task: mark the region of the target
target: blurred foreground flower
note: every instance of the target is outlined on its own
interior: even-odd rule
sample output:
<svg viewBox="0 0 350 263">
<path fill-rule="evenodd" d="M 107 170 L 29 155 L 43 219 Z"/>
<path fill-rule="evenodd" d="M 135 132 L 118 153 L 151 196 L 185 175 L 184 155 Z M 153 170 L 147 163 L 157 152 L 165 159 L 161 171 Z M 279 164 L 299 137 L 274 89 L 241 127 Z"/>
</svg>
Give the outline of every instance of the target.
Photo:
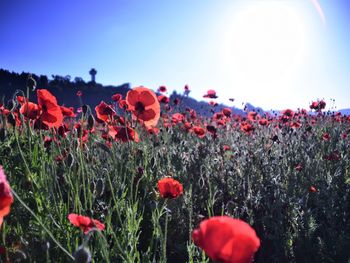
<svg viewBox="0 0 350 263">
<path fill-rule="evenodd" d="M 205 251 L 206 254 L 214 261 L 225 263 L 248 263 L 253 261 L 253 256 L 260 246 L 260 241 L 252 227 L 244 221 L 226 216 L 216 216 L 201 222 L 199 228 L 193 231 L 192 236 L 194 243 Z"/>
<path fill-rule="evenodd" d="M 2 166 L 0 166 L 0 228 L 1 226 L 3 221 L 3 217 L 4 217 L 9 214 L 11 205 L 13 202 L 13 198 L 9 184 L 6 178 L 6 176 L 3 170 Z"/>
</svg>

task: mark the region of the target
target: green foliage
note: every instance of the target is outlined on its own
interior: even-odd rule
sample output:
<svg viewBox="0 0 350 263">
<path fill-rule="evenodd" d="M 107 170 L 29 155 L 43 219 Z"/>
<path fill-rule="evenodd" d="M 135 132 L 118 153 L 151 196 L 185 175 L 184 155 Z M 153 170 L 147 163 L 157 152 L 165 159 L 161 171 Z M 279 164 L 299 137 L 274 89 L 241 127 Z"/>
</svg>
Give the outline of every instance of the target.
<svg viewBox="0 0 350 263">
<path fill-rule="evenodd" d="M 33 131 L 28 125 L 20 129 L 6 128 L 6 133 L 0 143 L 0 160 L 12 188 L 27 207 L 16 199 L 2 227 L 2 244 L 8 249 L 1 259 L 18 257 L 20 250 L 27 258 L 28 262 L 68 262 L 73 254 L 84 241 L 89 248 L 93 262 L 210 262 L 205 256 L 191 241 L 191 231 L 199 225 L 202 219 L 215 215 L 226 214 L 244 220 L 252 225 L 261 240 L 261 247 L 255 258 L 256 262 L 346 262 L 350 255 L 350 175 L 349 139 L 341 139 L 341 133 L 348 128 L 347 124 L 334 122 L 326 117 L 317 121 L 309 132 L 306 118 L 299 129 L 267 127 L 260 126 L 250 135 L 246 135 L 233 126 L 218 130 L 218 137 L 214 139 L 209 136 L 201 139 L 175 126 L 162 129 L 158 135 L 149 135 L 139 127 L 141 142 L 119 143 L 115 141 L 109 149 L 98 133 L 90 134 L 87 142 L 82 145 L 76 133 L 72 131 L 64 138 L 51 131 Z M 85 238 L 81 230 L 71 225 L 67 218 L 69 213 L 81 214 L 102 221 L 107 227 L 103 232 L 93 231 Z M 184 194 L 177 199 L 163 200 L 157 193 L 157 181 L 165 176 L 172 176 L 184 185 Z M 340 154 L 340 160 L 326 160 L 324 156 L 336 151 Z M 323 132 L 330 133 L 331 141 L 322 141 Z M 45 147 L 45 135 L 52 138 L 52 143 Z M 224 151 L 222 145 L 229 145 L 232 150 Z M 317 192 L 310 192 L 311 185 L 316 188 Z M 295 170 L 298 164 L 302 165 L 301 171 Z M 270 140 L 276 135 L 278 140 Z"/>
</svg>

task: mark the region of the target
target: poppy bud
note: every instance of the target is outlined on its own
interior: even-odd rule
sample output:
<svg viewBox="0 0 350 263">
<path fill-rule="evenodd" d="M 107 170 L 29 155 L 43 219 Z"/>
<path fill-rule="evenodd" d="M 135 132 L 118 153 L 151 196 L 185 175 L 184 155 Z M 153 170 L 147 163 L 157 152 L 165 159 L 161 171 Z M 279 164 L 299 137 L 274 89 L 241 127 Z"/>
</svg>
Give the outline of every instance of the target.
<svg viewBox="0 0 350 263">
<path fill-rule="evenodd" d="M 317 192 L 317 189 L 313 186 L 312 185 L 309 189 L 309 191 L 313 193 Z"/>
<path fill-rule="evenodd" d="M 6 137 L 6 130 L 3 128 L 1 128 L 0 131 L 0 141 L 4 141 Z"/>
<path fill-rule="evenodd" d="M 41 243 L 41 247 L 43 251 L 48 251 L 50 248 L 50 243 L 48 241 L 44 241 Z"/>
<path fill-rule="evenodd" d="M 91 115 L 89 115 L 88 120 L 88 129 L 90 130 L 94 127 L 94 123 L 95 121 L 93 116 Z"/>
<path fill-rule="evenodd" d="M 80 246 L 77 251 L 74 252 L 74 258 L 75 262 L 80 263 L 87 263 L 91 262 L 91 254 L 89 250 L 89 249 L 84 246 Z"/>
<path fill-rule="evenodd" d="M 88 109 L 87 105 L 84 104 L 82 107 L 82 111 L 84 115 L 86 114 Z"/>
<path fill-rule="evenodd" d="M 33 91 L 35 90 L 36 86 L 37 85 L 35 79 L 31 76 L 33 75 L 29 74 L 26 85 L 27 85 L 27 87 L 31 89 Z"/>
<path fill-rule="evenodd" d="M 13 126 L 17 125 L 16 124 L 16 121 L 14 116 L 12 113 L 8 115 L 7 118 L 7 122 L 11 124 Z"/>
<path fill-rule="evenodd" d="M 13 262 L 22 262 L 26 260 L 27 258 L 26 254 L 21 250 L 18 250 L 14 253 L 13 258 Z"/>
<path fill-rule="evenodd" d="M 15 104 L 14 100 L 9 100 L 7 103 L 7 107 L 6 108 L 10 110 L 11 111 L 12 111 L 16 104 Z"/>
</svg>

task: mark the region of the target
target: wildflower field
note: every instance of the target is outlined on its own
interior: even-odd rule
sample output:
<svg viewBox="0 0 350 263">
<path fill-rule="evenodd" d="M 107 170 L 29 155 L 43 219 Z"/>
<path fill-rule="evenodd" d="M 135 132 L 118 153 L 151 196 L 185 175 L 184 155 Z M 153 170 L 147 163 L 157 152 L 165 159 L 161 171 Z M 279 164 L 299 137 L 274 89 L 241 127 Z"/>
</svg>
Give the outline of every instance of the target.
<svg viewBox="0 0 350 263">
<path fill-rule="evenodd" d="M 276 115 L 248 111 L 246 116 L 235 116 L 229 107 L 217 112 L 214 103 L 211 117 L 199 116 L 193 109 L 181 107 L 181 98 L 171 102 L 165 94 L 166 88 L 161 86 L 156 92 L 144 87 L 138 87 L 129 91 L 126 97 L 116 93 L 110 101 L 88 106 L 83 104 L 84 94 L 76 94 L 82 106 L 78 109 L 61 106 L 53 94 L 44 89 L 37 89 L 30 98 L 22 92 L 16 93 L 11 101 L 0 106 L 0 208 L 0 257 L 3 262 L 213 262 L 236 263 L 259 262 L 347 262 L 350 256 L 350 117 L 325 111 L 325 101 L 313 101 L 308 110 L 302 109 L 295 111 L 287 109 Z M 209 90 L 203 97 L 213 100 L 217 97 L 215 91 Z"/>
</svg>

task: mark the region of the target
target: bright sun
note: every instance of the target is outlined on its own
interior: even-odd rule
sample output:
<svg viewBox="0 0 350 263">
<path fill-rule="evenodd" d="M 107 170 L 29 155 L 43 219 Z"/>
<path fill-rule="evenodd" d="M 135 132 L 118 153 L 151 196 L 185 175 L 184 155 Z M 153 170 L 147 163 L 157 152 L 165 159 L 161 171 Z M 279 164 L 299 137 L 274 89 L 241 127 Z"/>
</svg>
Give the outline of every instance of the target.
<svg viewBox="0 0 350 263">
<path fill-rule="evenodd" d="M 229 36 L 227 51 L 229 54 L 227 58 L 235 80 L 239 80 L 243 86 L 259 84 L 269 84 L 287 77 L 292 74 L 298 64 L 302 62 L 305 51 L 305 33 L 302 17 L 290 6 L 283 2 L 274 1 L 268 2 L 261 1 L 247 6 L 235 14 Z"/>
</svg>

